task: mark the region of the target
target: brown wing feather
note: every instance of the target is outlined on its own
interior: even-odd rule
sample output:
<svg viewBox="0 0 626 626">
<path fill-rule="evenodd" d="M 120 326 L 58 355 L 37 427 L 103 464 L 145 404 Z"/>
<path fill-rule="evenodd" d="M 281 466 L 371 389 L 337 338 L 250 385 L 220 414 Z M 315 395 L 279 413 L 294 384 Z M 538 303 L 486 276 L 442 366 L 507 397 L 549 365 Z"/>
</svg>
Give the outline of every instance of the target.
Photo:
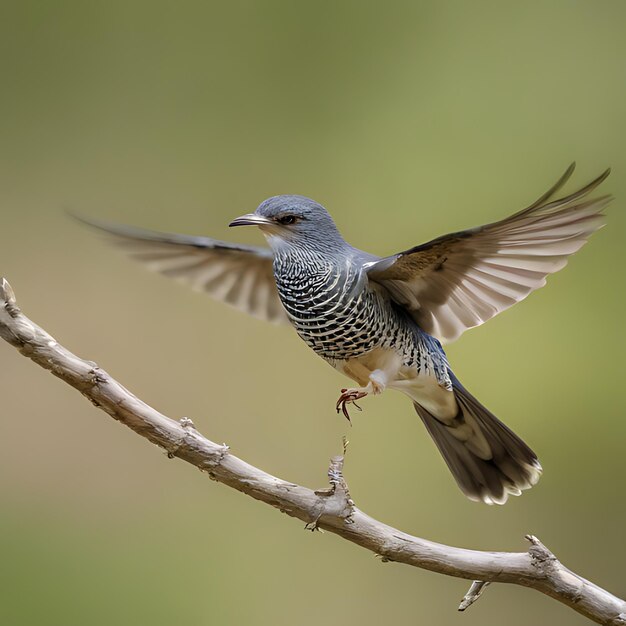
<svg viewBox="0 0 626 626">
<path fill-rule="evenodd" d="M 567 262 L 567 257 L 582 247 L 593 232 L 606 223 L 601 210 L 612 200 L 608 195 L 585 201 L 585 198 L 609 176 L 610 169 L 581 189 L 561 199 L 549 201 L 571 176 L 574 168 L 573 163 L 555 185 L 530 206 L 505 219 L 476 228 L 447 235 L 369 265 L 367 269 L 370 279 L 385 286 L 395 300 L 408 309 L 421 327 L 444 342 L 451 342 L 469 328 L 479 325 L 526 297 L 529 293 L 545 284 L 547 275 L 560 270 Z"/>
</svg>

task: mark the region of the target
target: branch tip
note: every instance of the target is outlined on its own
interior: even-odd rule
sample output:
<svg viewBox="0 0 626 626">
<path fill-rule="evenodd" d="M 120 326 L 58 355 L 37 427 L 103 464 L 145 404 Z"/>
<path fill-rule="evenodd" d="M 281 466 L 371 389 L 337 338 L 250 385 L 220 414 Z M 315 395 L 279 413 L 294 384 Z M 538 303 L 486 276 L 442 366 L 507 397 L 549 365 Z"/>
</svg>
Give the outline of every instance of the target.
<svg viewBox="0 0 626 626">
<path fill-rule="evenodd" d="M 471 585 L 469 589 L 463 598 L 458 608 L 458 611 L 464 611 L 477 601 L 482 594 L 484 590 L 490 583 L 489 581 L 484 581 L 474 580 Z"/>
<path fill-rule="evenodd" d="M 355 506 L 353 501 L 350 496 L 349 490 L 343 474 L 344 456 L 348 443 L 346 438 L 344 437 L 342 442 L 344 455 L 338 455 L 331 458 L 327 473 L 329 479 L 330 487 L 325 489 L 315 490 L 314 493 L 319 499 L 316 509 L 311 521 L 304 527 L 309 530 L 317 530 L 318 528 L 320 519 L 325 515 L 332 517 L 339 518 L 345 523 L 353 523 L 353 518 L 355 510 Z"/>
<path fill-rule="evenodd" d="M 550 560 L 556 561 L 557 560 L 555 556 L 536 536 L 530 534 L 526 534 L 525 539 L 532 544 L 531 545 L 528 552 L 532 559 L 536 561 L 543 562 Z"/>
<path fill-rule="evenodd" d="M 15 301 L 15 296 L 12 288 L 6 278 L 2 277 L 1 282 L 0 294 L 2 295 L 3 300 L 8 301 L 12 300 Z"/>
<path fill-rule="evenodd" d="M 0 283 L 0 295 L 1 299 L 6 303 L 4 304 L 12 305 L 16 305 L 16 298 L 13 290 L 7 279 L 3 277 Z"/>
<path fill-rule="evenodd" d="M 313 532 L 319 532 L 323 534 L 324 532 L 319 526 L 319 521 L 321 517 L 321 512 L 316 518 L 316 519 L 311 522 L 306 523 L 303 529 Z"/>
</svg>

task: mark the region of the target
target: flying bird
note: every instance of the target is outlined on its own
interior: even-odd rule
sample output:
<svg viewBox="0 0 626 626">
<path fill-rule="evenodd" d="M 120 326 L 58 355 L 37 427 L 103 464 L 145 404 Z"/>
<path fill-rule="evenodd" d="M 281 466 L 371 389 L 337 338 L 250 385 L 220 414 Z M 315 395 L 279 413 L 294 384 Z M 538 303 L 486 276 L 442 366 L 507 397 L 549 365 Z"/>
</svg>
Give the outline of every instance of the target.
<svg viewBox="0 0 626 626">
<path fill-rule="evenodd" d="M 546 283 L 546 276 L 565 267 L 568 257 L 583 246 L 591 234 L 605 224 L 603 211 L 611 197 L 587 197 L 608 177 L 609 169 L 583 188 L 567 196 L 554 199 L 574 171 L 573 163 L 551 189 L 528 207 L 500 221 L 443 236 L 410 249 L 382 258 L 355 248 L 345 241 L 325 207 L 300 195 L 280 195 L 264 200 L 254 212 L 234 219 L 229 226 L 258 226 L 270 248 L 239 245 L 205 237 L 162 233 L 78 218 L 109 233 L 131 256 L 156 271 L 186 283 L 260 319 L 292 325 L 300 337 L 322 358 L 358 385 L 342 390 L 335 408 L 348 417 L 348 405 L 368 395 L 394 388 L 409 397 L 460 488 L 470 500 L 501 504 L 538 482 L 542 469 L 535 452 L 473 396 L 453 373 L 442 346 L 515 304 Z"/>
</svg>

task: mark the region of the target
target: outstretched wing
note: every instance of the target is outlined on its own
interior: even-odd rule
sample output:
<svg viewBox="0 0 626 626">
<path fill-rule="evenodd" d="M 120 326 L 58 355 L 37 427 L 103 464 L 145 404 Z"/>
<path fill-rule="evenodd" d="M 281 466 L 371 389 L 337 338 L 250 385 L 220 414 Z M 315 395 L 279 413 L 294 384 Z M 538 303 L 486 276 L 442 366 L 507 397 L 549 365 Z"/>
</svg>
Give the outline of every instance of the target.
<svg viewBox="0 0 626 626">
<path fill-rule="evenodd" d="M 575 168 L 573 163 L 555 185 L 532 205 L 503 220 L 480 227 L 443 236 L 411 249 L 366 265 L 369 279 L 383 285 L 397 302 L 409 310 L 422 329 L 445 342 L 453 341 L 466 330 L 479 325 L 526 297 L 530 292 L 545 285 L 547 275 L 557 271 L 566 265 L 567 257 L 581 248 L 592 233 L 603 226 L 605 222 L 602 210 L 611 200 L 610 196 L 585 199 L 609 175 L 610 169 L 574 194 L 553 201 L 549 201 L 569 178 Z"/>
<path fill-rule="evenodd" d="M 81 221 L 104 231 L 116 246 L 127 252 L 130 257 L 140 261 L 148 268 L 175 279 L 258 318 L 276 323 L 288 323 L 288 319 L 277 292 L 272 270 L 273 252 L 267 248 L 239 245 L 203 237 L 157 232 L 75 216 Z"/>
</svg>

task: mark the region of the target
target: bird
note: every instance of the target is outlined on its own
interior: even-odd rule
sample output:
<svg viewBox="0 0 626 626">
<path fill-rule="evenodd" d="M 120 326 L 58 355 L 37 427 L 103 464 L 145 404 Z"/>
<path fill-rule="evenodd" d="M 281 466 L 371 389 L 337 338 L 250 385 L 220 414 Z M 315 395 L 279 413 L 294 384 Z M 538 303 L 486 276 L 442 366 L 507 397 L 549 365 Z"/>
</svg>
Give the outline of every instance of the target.
<svg viewBox="0 0 626 626">
<path fill-rule="evenodd" d="M 462 492 L 471 500 L 498 505 L 536 484 L 543 470 L 533 450 L 468 391 L 453 372 L 443 347 L 467 330 L 482 324 L 546 284 L 546 277 L 564 267 L 570 255 L 582 248 L 592 233 L 606 224 L 604 210 L 611 196 L 588 197 L 608 177 L 610 169 L 572 194 L 556 197 L 575 170 L 574 162 L 550 189 L 529 206 L 501 220 L 443 236 L 383 258 L 353 247 L 343 238 L 327 210 L 314 200 L 300 195 L 278 195 L 263 201 L 256 210 L 230 221 L 229 227 L 258 226 L 270 247 L 241 245 L 199 236 L 164 233 L 78 217 L 105 232 L 118 246 L 153 270 L 187 284 L 256 317 L 279 324 L 289 324 L 313 351 L 357 385 L 343 388 L 334 409 L 349 418 L 348 406 L 368 395 L 379 395 L 388 388 L 399 391 L 409 398 Z"/>
</svg>

